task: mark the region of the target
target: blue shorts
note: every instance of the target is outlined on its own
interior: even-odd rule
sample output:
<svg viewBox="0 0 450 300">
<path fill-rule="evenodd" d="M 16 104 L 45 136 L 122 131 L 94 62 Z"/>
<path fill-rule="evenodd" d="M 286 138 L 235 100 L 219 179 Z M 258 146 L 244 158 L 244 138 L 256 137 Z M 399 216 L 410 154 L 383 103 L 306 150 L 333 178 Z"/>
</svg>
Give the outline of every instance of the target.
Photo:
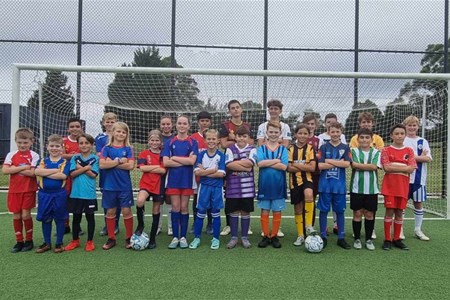
<svg viewBox="0 0 450 300">
<path fill-rule="evenodd" d="M 285 200 L 283 197 L 282 199 L 266 200 L 258 200 L 258 206 L 260 209 L 276 211 L 276 212 L 284 210 L 286 205 Z"/>
<path fill-rule="evenodd" d="M 57 192 L 50 193 L 40 190 L 38 193 L 38 201 L 37 218 L 36 216 L 37 221 L 46 222 L 51 222 L 54 220 L 66 220 L 69 216 L 68 212 L 67 199 L 67 193 L 64 189 Z"/>
<path fill-rule="evenodd" d="M 134 202 L 132 190 L 128 191 L 111 191 L 103 190 L 102 195 L 102 206 L 104 209 L 119 208 L 117 207 L 124 208 L 128 208 L 133 206 Z"/>
<path fill-rule="evenodd" d="M 207 185 L 200 184 L 198 189 L 197 204 L 197 209 L 202 210 L 214 209 L 219 210 L 224 208 L 223 191 L 223 187 L 215 187 Z"/>
<path fill-rule="evenodd" d="M 330 205 L 332 206 L 332 210 L 337 213 L 342 213 L 345 211 L 346 207 L 346 195 L 344 194 L 321 193 L 319 193 L 319 194 L 319 198 L 317 203 L 317 207 L 320 211 L 325 212 L 329 212 L 330 210 Z"/>
<path fill-rule="evenodd" d="M 409 194 L 408 199 L 412 199 L 415 202 L 424 202 L 428 199 L 427 198 L 426 186 L 415 184 L 410 184 L 409 187 Z"/>
</svg>

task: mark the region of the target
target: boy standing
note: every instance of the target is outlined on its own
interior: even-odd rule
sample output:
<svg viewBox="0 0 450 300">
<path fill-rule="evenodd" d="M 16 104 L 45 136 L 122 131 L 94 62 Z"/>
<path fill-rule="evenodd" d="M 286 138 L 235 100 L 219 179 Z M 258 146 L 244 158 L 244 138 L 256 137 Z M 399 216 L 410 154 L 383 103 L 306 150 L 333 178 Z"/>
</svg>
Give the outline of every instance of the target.
<svg viewBox="0 0 450 300">
<path fill-rule="evenodd" d="M 257 135 L 258 146 L 260 146 L 267 141 L 267 136 L 266 131 L 268 122 L 273 122 L 281 124 L 281 133 L 278 142 L 284 146 L 288 147 L 292 139 L 291 135 L 291 131 L 289 125 L 280 121 L 280 117 L 282 112 L 283 104 L 278 100 L 270 100 L 267 104 L 268 112 L 270 117 L 269 120 L 259 125 Z"/>
<path fill-rule="evenodd" d="M 319 199 L 317 205 L 320 212 L 319 216 L 320 230 L 321 236 L 323 240 L 325 249 L 327 242 L 327 216 L 331 205 L 336 217 L 338 239 L 337 245 L 345 249 L 349 249 L 352 247 L 344 240 L 344 233 L 345 219 L 344 214 L 346 206 L 346 178 L 345 169 L 349 167 L 351 162 L 350 149 L 347 145 L 342 143 L 341 139 L 343 127 L 340 123 L 333 123 L 328 126 L 328 133 L 330 137 L 330 141 L 322 145 L 317 153 L 319 168 L 321 171 L 319 183 Z"/>
<path fill-rule="evenodd" d="M 15 141 L 17 146 L 17 150 L 7 154 L 2 169 L 4 174 L 10 175 L 8 195 L 7 199 L 9 212 L 13 213 L 13 225 L 16 239 L 16 243 L 11 250 L 12 253 L 28 251 L 34 248 L 33 237 L 33 221 L 31 215 L 31 209 L 36 206 L 36 197 L 37 185 L 34 173 L 35 168 L 39 159 L 39 155 L 30 149 L 34 141 L 33 132 L 27 128 L 19 128 L 15 134 Z M 24 242 L 23 229 L 25 226 L 25 240 Z"/>
<path fill-rule="evenodd" d="M 330 141 L 331 139 L 328 129 L 329 125 L 333 124 L 334 123 L 338 123 L 336 114 L 332 113 L 328 113 L 325 117 L 324 121 L 326 129 L 326 132 L 323 133 L 318 136 L 319 140 L 319 148 L 324 144 Z M 347 144 L 345 135 L 343 134 L 341 134 L 340 140 L 342 144 Z"/>
<path fill-rule="evenodd" d="M 369 112 L 363 112 L 359 114 L 358 119 L 358 123 L 361 129 L 362 128 L 366 128 L 370 130 L 372 130 L 374 125 L 375 125 L 375 121 L 373 115 Z M 384 142 L 380 135 L 374 134 L 373 133 L 372 142 L 372 147 L 379 150 L 383 148 L 384 146 Z M 349 143 L 350 148 L 358 148 L 359 146 L 358 133 L 351 138 L 350 143 L 350 145 Z"/>
<path fill-rule="evenodd" d="M 427 170 L 427 164 L 431 162 L 432 158 L 429 144 L 427 140 L 417 135 L 420 126 L 418 117 L 412 116 L 408 116 L 403 123 L 406 128 L 406 137 L 404 141 L 404 145 L 413 149 L 415 156 L 417 167 L 410 176 L 409 194 L 408 198 L 413 200 L 414 207 L 415 227 L 414 233 L 417 238 L 423 241 L 430 241 L 429 237 L 422 232 L 422 225 L 424 212 L 423 209 L 423 202 L 425 202 L 427 198 L 426 188 Z"/>
</svg>

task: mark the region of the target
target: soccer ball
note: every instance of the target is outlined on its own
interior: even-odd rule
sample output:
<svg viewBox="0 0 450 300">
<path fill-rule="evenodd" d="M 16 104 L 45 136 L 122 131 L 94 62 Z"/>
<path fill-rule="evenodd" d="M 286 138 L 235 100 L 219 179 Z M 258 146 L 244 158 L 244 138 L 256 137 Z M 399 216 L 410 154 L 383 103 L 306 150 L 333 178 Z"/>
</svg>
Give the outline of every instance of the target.
<svg viewBox="0 0 450 300">
<path fill-rule="evenodd" d="M 323 242 L 322 238 L 318 235 L 309 235 L 305 240 L 305 247 L 308 252 L 314 253 L 318 253 L 322 251 L 323 247 Z"/>
<path fill-rule="evenodd" d="M 139 235 L 133 234 L 130 240 L 130 241 L 132 248 L 132 249 L 140 251 L 146 249 L 149 243 L 149 238 L 147 234 L 143 232 L 141 235 Z"/>
</svg>

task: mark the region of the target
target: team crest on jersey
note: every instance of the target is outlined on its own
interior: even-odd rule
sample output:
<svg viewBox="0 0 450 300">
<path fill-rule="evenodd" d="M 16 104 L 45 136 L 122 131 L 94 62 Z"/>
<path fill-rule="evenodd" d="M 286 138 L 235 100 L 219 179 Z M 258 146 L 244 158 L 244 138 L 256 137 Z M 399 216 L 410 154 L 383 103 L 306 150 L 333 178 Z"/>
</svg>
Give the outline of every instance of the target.
<svg viewBox="0 0 450 300">
<path fill-rule="evenodd" d="M 337 167 L 333 167 L 335 168 L 329 169 L 327 170 L 326 177 L 328 179 L 335 179 L 339 180 L 339 171 Z"/>
<path fill-rule="evenodd" d="M 345 150 L 344 149 L 340 149 L 339 151 L 339 155 L 341 159 L 342 158 L 345 152 Z"/>
<path fill-rule="evenodd" d="M 419 149 L 417 150 L 422 150 L 423 148 L 423 144 L 418 144 L 417 148 Z"/>
<path fill-rule="evenodd" d="M 407 154 L 405 154 L 403 158 L 404 160 L 408 161 L 409 159 L 409 155 Z"/>
<path fill-rule="evenodd" d="M 126 157 L 126 151 L 122 151 L 122 157 Z"/>
</svg>

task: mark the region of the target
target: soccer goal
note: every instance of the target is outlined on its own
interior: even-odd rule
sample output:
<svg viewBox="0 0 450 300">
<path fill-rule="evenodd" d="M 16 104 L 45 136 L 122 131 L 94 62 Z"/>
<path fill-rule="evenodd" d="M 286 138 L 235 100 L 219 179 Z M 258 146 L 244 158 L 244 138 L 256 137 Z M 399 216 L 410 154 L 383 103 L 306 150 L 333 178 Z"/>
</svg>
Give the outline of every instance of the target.
<svg viewBox="0 0 450 300">
<path fill-rule="evenodd" d="M 324 132 L 324 118 L 329 113 L 334 113 L 345 128 L 344 133 L 348 143 L 359 128 L 358 117 L 361 112 L 370 112 L 374 118 L 374 132 L 381 136 L 386 144 L 390 143 L 389 128 L 396 123 L 402 122 L 407 116 L 416 115 L 422 123 L 419 134 L 430 142 L 433 159 L 428 168 L 427 187 L 430 197 L 425 206 L 428 211 L 445 218 L 450 217 L 450 207 L 447 200 L 447 190 L 450 185 L 449 154 L 447 146 L 449 138 L 448 74 L 379 73 L 237 70 L 79 66 L 13 64 L 11 135 L 21 126 L 32 127 L 38 141 L 36 148 L 42 155 L 46 137 L 53 133 L 67 135 L 66 121 L 70 118 L 78 115 L 84 122 L 84 131 L 94 136 L 102 132 L 101 119 L 104 112 L 113 112 L 130 126 L 132 142 L 137 153 L 146 147 L 147 134 L 149 130 L 159 128 L 160 117 L 168 114 L 174 119 L 181 114 L 187 115 L 192 120 L 191 131 L 197 131 L 196 114 L 205 109 L 213 114 L 213 128 L 218 128 L 222 121 L 228 118 L 227 104 L 229 100 L 236 99 L 240 101 L 244 110 L 243 119 L 250 123 L 254 130 L 267 119 L 265 104 L 269 99 L 278 99 L 284 103 L 282 121 L 290 125 L 292 131 L 297 123 L 307 114 L 314 114 L 318 120 L 316 135 Z M 137 171 L 132 181 L 137 186 L 139 175 Z M 10 148 L 15 147 L 13 140 Z"/>
</svg>

